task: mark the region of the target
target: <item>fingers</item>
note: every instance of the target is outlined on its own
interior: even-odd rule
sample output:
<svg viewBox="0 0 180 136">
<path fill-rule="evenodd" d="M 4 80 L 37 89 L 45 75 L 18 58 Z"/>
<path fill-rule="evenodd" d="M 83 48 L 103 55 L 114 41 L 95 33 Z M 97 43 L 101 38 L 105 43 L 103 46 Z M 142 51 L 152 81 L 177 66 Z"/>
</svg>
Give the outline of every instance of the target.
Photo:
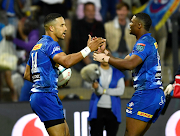
<svg viewBox="0 0 180 136">
<path fill-rule="evenodd" d="M 88 36 L 89 37 L 88 40 L 88 44 L 92 39 L 90 33 Z"/>
<path fill-rule="evenodd" d="M 103 58 L 102 56 L 105 54 L 96 52 L 94 53 L 93 54 L 93 60 L 96 61 L 100 61 L 98 62 L 102 61 L 102 57 Z M 100 55 L 101 55 L 101 56 L 100 57 Z"/>
<path fill-rule="evenodd" d="M 94 53 L 99 54 L 101 53 L 97 51 L 93 51 L 95 52 Z"/>
<path fill-rule="evenodd" d="M 66 82 L 66 83 L 60 86 L 60 88 L 64 88 L 66 85 L 67 87 L 67 85 L 69 81 Z"/>
<path fill-rule="evenodd" d="M 97 53 L 95 53 L 97 52 L 93 53 L 93 60 L 96 61 L 96 59 Z"/>
<path fill-rule="evenodd" d="M 104 44 L 106 41 L 106 39 L 99 38 L 98 37 L 95 41 L 98 46 L 99 47 L 103 45 L 104 45 Z"/>
<path fill-rule="evenodd" d="M 90 41 L 91 39 L 92 38 L 90 34 L 88 35 L 89 39 Z"/>
<path fill-rule="evenodd" d="M 94 39 L 91 40 L 94 40 L 98 38 L 96 36 L 92 38 Z"/>
</svg>

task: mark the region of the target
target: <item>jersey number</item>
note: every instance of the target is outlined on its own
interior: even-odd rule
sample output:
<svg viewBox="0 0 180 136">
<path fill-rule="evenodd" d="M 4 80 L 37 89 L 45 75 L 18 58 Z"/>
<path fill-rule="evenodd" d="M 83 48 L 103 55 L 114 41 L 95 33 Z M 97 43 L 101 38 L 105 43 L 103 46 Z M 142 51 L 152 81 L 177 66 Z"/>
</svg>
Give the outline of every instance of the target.
<svg viewBox="0 0 180 136">
<path fill-rule="evenodd" d="M 37 52 L 31 54 L 32 62 L 32 73 L 36 73 L 37 71 Z"/>
</svg>

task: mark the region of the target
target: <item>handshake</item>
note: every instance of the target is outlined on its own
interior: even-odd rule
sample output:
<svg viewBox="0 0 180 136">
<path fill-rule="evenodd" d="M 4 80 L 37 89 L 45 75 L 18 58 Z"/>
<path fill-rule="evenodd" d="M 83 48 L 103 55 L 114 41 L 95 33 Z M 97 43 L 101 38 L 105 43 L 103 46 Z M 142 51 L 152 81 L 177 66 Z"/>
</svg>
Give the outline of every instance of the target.
<svg viewBox="0 0 180 136">
<path fill-rule="evenodd" d="M 110 57 L 106 55 L 110 54 L 109 53 L 106 49 L 106 39 L 101 38 L 100 36 L 100 38 L 94 37 L 92 39 L 90 34 L 89 37 L 87 44 L 87 48 L 88 46 L 91 51 L 95 51 L 93 55 L 93 60 L 95 61 L 104 62 L 108 62 Z"/>
</svg>

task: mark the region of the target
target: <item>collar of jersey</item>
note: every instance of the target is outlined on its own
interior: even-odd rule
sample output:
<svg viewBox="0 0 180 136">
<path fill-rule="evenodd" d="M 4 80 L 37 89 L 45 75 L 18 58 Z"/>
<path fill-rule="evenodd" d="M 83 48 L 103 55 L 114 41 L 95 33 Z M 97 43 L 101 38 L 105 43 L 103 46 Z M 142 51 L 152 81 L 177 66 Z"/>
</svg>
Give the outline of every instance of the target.
<svg viewBox="0 0 180 136">
<path fill-rule="evenodd" d="M 151 34 L 152 33 L 147 33 L 143 35 L 140 37 L 140 39 L 145 36 L 150 36 Z"/>
<path fill-rule="evenodd" d="M 53 40 L 50 36 L 46 35 L 44 35 L 41 37 L 49 39 L 53 41 Z"/>
</svg>

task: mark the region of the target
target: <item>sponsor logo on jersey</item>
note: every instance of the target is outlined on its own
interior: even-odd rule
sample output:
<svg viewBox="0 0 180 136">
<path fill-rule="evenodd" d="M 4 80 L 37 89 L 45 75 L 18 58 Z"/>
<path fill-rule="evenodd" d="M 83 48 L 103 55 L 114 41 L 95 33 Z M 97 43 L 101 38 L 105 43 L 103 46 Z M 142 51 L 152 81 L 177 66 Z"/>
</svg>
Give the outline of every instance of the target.
<svg viewBox="0 0 180 136">
<path fill-rule="evenodd" d="M 161 102 L 159 102 L 159 105 L 163 105 L 166 101 L 165 97 L 164 99 L 163 96 L 161 96 Z"/>
<path fill-rule="evenodd" d="M 154 116 L 150 114 L 144 112 L 138 111 L 137 115 L 142 116 L 148 118 L 152 118 Z"/>
<path fill-rule="evenodd" d="M 143 43 L 137 43 L 136 49 L 139 51 L 143 51 L 146 45 Z"/>
<path fill-rule="evenodd" d="M 158 46 L 157 42 L 154 43 L 156 50 L 158 47 Z"/>
<path fill-rule="evenodd" d="M 161 71 L 159 71 L 155 74 L 155 78 L 161 78 Z"/>
<path fill-rule="evenodd" d="M 132 110 L 134 108 L 127 107 L 127 109 Z"/>
<path fill-rule="evenodd" d="M 135 105 L 133 104 L 135 103 L 131 102 L 129 103 L 129 107 L 131 107 Z"/>
<path fill-rule="evenodd" d="M 33 48 L 32 50 L 37 50 L 41 48 L 42 44 L 36 44 Z"/>
<path fill-rule="evenodd" d="M 32 76 L 32 80 L 35 81 L 40 80 L 40 73 L 34 73 Z"/>
<path fill-rule="evenodd" d="M 52 53 L 50 54 L 54 54 L 55 52 L 60 50 L 60 48 L 61 47 L 57 46 L 55 48 L 54 46 Z"/>
<path fill-rule="evenodd" d="M 130 114 L 132 114 L 132 111 L 128 109 L 126 109 L 126 112 Z"/>
<path fill-rule="evenodd" d="M 135 105 L 133 104 L 135 103 L 131 102 L 129 103 L 129 107 L 126 107 L 126 112 L 130 114 L 132 114 L 132 109 L 134 108 L 131 108 Z"/>
</svg>

